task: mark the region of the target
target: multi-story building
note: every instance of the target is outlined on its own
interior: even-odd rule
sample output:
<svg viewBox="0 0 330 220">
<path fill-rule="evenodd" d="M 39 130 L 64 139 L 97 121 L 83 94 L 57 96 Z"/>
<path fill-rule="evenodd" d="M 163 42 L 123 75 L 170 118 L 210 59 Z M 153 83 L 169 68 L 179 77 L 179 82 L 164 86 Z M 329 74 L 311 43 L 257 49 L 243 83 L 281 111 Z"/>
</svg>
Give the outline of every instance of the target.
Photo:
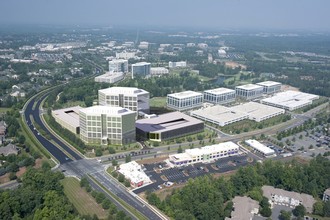
<svg viewBox="0 0 330 220">
<path fill-rule="evenodd" d="M 196 108 L 202 107 L 203 103 L 203 94 L 198 92 L 190 91 L 183 91 L 185 92 L 176 93 L 167 95 L 167 107 L 175 110 L 182 111 L 188 110 Z"/>
<path fill-rule="evenodd" d="M 175 62 L 171 62 L 170 60 L 169 64 L 169 68 L 184 67 L 188 66 L 187 65 L 187 62 L 185 61 Z"/>
<path fill-rule="evenodd" d="M 235 91 L 236 89 L 236 96 L 247 100 L 256 99 L 261 97 L 263 93 L 263 86 L 252 84 L 246 84 L 248 85 L 236 86 Z"/>
<path fill-rule="evenodd" d="M 135 52 L 128 52 L 124 51 L 122 52 L 116 52 L 116 58 L 119 59 L 126 59 L 126 60 L 130 59 L 135 58 L 136 54 Z"/>
<path fill-rule="evenodd" d="M 150 74 L 153 75 L 164 75 L 169 74 L 169 70 L 163 67 L 152 67 L 150 70 Z"/>
<path fill-rule="evenodd" d="M 130 110 L 138 112 L 141 111 L 145 113 L 149 113 L 150 108 L 149 103 L 149 92 L 145 91 L 146 90 L 130 87 L 110 87 L 112 88 L 103 89 L 98 91 L 99 104 L 105 106 L 121 107 L 130 109 Z"/>
<path fill-rule="evenodd" d="M 204 91 L 204 101 L 211 103 L 218 104 L 223 104 L 227 103 L 234 102 L 236 97 L 236 93 L 235 90 L 224 88 L 218 88 L 216 89 L 208 90 Z"/>
<path fill-rule="evenodd" d="M 135 75 L 144 76 L 146 76 L 150 74 L 150 69 L 151 64 L 146 62 L 138 62 L 140 63 L 132 64 L 132 77 L 133 79 Z"/>
<path fill-rule="evenodd" d="M 115 83 L 123 79 L 124 77 L 124 73 L 122 72 L 108 72 L 104 74 L 96 77 L 94 78 L 95 82 L 100 82 L 111 83 Z"/>
<path fill-rule="evenodd" d="M 282 84 L 278 82 L 270 81 L 263 81 L 265 82 L 255 83 L 258 85 L 263 86 L 263 93 L 266 94 L 271 94 L 281 91 L 281 86 Z"/>
<path fill-rule="evenodd" d="M 79 113 L 80 133 L 80 138 L 85 142 L 91 144 L 101 144 L 105 145 L 110 144 L 121 145 L 129 143 L 134 142 L 136 138 L 135 121 L 136 113 L 128 109 L 120 107 L 96 106 L 86 108 L 82 109 L 81 108 Z"/>
<path fill-rule="evenodd" d="M 128 61 L 124 59 L 116 59 L 118 60 L 113 60 L 109 61 L 109 72 L 124 72 L 124 73 L 128 72 Z"/>
<path fill-rule="evenodd" d="M 83 108 L 79 106 L 73 106 L 75 107 L 71 107 L 63 109 L 54 110 L 52 111 L 52 115 L 57 123 L 58 123 L 64 128 L 72 132 L 72 133 L 79 134 L 80 130 L 79 125 L 79 111 Z"/>
</svg>

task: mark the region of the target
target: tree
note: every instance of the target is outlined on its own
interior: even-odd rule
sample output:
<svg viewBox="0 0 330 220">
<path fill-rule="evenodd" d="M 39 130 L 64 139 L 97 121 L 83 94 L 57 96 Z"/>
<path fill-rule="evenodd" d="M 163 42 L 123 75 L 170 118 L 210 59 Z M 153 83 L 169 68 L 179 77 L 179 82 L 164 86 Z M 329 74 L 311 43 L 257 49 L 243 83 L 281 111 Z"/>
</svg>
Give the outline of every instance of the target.
<svg viewBox="0 0 330 220">
<path fill-rule="evenodd" d="M 131 157 L 132 156 L 128 155 L 125 157 L 125 161 L 126 163 L 131 162 Z"/>
<path fill-rule="evenodd" d="M 118 165 L 118 161 L 116 160 L 112 160 L 112 166 L 117 166 Z"/>
<path fill-rule="evenodd" d="M 98 204 L 102 203 L 105 199 L 106 198 L 104 194 L 100 192 L 99 192 L 96 197 L 96 199 L 95 197 L 96 201 Z"/>
<path fill-rule="evenodd" d="M 20 134 L 18 140 L 18 141 L 20 144 L 24 144 L 25 140 L 25 139 L 24 135 Z"/>
<path fill-rule="evenodd" d="M 113 147 L 109 147 L 108 150 L 110 154 L 115 154 L 116 152 L 116 151 Z"/>
<path fill-rule="evenodd" d="M 297 217 L 303 217 L 306 213 L 306 209 L 303 205 L 299 205 L 295 207 L 292 211 L 293 215 Z"/>
<path fill-rule="evenodd" d="M 178 153 L 182 153 L 183 151 L 182 147 L 181 146 L 180 144 L 179 147 L 177 151 Z"/>
<path fill-rule="evenodd" d="M 118 176 L 118 181 L 123 183 L 125 180 L 125 176 L 124 175 L 120 173 Z"/>
<path fill-rule="evenodd" d="M 95 156 L 98 157 L 102 156 L 103 154 L 103 153 L 101 148 L 97 148 L 95 151 Z"/>
<path fill-rule="evenodd" d="M 272 213 L 268 199 L 269 198 L 263 197 L 262 198 L 261 202 L 260 200 L 260 205 L 261 209 L 260 210 L 260 214 L 265 217 L 270 217 Z"/>
<path fill-rule="evenodd" d="M 109 214 L 112 215 L 117 213 L 117 208 L 115 204 L 113 203 L 111 203 L 109 207 Z"/>
<path fill-rule="evenodd" d="M 330 201 L 326 201 L 328 202 L 325 202 L 324 207 L 324 216 L 326 217 L 330 217 Z"/>
<path fill-rule="evenodd" d="M 318 201 L 314 203 L 313 208 L 313 214 L 321 216 L 324 216 L 324 203 L 322 201 Z"/>
<path fill-rule="evenodd" d="M 104 199 L 102 203 L 102 205 L 103 209 L 109 210 L 108 209 L 110 208 L 111 202 L 109 199 Z"/>
<path fill-rule="evenodd" d="M 281 210 L 280 213 L 279 219 L 282 220 L 290 220 L 291 218 L 291 212 L 289 211 Z"/>
</svg>

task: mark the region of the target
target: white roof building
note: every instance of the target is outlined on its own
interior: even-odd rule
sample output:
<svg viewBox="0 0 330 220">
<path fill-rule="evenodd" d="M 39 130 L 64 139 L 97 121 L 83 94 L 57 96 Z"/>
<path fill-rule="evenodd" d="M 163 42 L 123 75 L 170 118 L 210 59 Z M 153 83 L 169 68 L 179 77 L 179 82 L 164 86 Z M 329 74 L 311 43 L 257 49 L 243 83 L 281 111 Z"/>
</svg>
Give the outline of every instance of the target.
<svg viewBox="0 0 330 220">
<path fill-rule="evenodd" d="M 236 86 L 235 88 L 236 92 L 236 96 L 239 97 L 243 98 L 247 100 L 249 100 L 259 98 L 262 96 L 263 92 L 263 86 L 252 84 L 245 84 L 247 85 Z"/>
<path fill-rule="evenodd" d="M 231 102 L 234 102 L 236 97 L 236 93 L 235 90 L 230 89 L 226 88 L 215 88 L 217 89 L 213 89 L 204 91 L 204 101 L 216 104 L 223 104 Z"/>
<path fill-rule="evenodd" d="M 270 81 L 263 81 L 265 82 L 255 83 L 258 85 L 263 86 L 264 89 L 263 90 L 265 94 L 271 94 L 277 92 L 279 92 L 281 89 L 282 84 L 278 82 Z"/>
<path fill-rule="evenodd" d="M 169 68 L 184 67 L 186 67 L 187 66 L 187 62 L 186 61 L 172 62 L 170 60 L 169 64 Z"/>
<path fill-rule="evenodd" d="M 264 145 L 256 140 L 255 140 L 249 139 L 251 140 L 246 140 L 245 143 L 249 145 L 249 146 L 253 148 L 264 156 L 270 156 L 275 155 L 275 151 L 272 149 Z"/>
<path fill-rule="evenodd" d="M 79 106 L 73 106 L 75 107 L 71 107 L 62 109 L 54 110 L 52 111 L 52 115 L 57 123 L 58 123 L 63 127 L 76 134 L 79 134 L 79 111 L 83 108 Z"/>
<path fill-rule="evenodd" d="M 94 78 L 95 82 L 100 82 L 111 83 L 115 83 L 123 79 L 124 77 L 124 73 L 122 72 L 108 72 L 104 74 L 96 77 Z"/>
<path fill-rule="evenodd" d="M 249 118 L 249 115 L 245 113 L 240 111 L 236 111 L 226 107 L 219 105 L 215 105 L 217 106 L 214 106 L 194 111 L 191 112 L 191 116 L 198 118 L 202 120 L 207 121 L 220 126 L 223 126 Z"/>
<path fill-rule="evenodd" d="M 131 161 L 131 162 L 123 164 L 120 165 L 119 168 L 118 172 L 124 175 L 126 179 L 130 180 L 131 185 L 134 187 L 138 187 L 143 185 L 147 183 L 151 183 L 151 181 L 149 177 L 145 174 L 141 166 L 135 161 Z"/>
<path fill-rule="evenodd" d="M 167 107 L 168 107 L 175 110 L 182 111 L 191 109 L 201 107 L 203 103 L 203 94 L 198 92 L 190 91 L 184 91 L 184 92 L 169 94 L 167 96 Z"/>
<path fill-rule="evenodd" d="M 306 106 L 312 104 L 313 100 L 319 99 L 319 97 L 320 96 L 311 94 L 295 91 L 286 91 L 284 92 L 278 93 L 275 95 L 269 98 L 261 99 L 261 103 L 285 109 L 286 110 L 292 111 Z"/>
<path fill-rule="evenodd" d="M 167 68 L 163 67 L 151 67 L 150 70 L 150 74 L 153 75 L 160 75 L 169 74 L 169 70 Z"/>
</svg>

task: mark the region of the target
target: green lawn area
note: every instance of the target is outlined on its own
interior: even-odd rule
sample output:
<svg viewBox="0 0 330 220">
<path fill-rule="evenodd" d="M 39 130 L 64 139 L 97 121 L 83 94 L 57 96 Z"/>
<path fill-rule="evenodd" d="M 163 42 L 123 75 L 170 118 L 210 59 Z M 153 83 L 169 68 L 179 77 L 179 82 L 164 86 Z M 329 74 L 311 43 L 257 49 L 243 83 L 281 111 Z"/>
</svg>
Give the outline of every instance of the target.
<svg viewBox="0 0 330 220">
<path fill-rule="evenodd" d="M 0 113 L 7 113 L 5 112 L 10 111 L 10 108 L 0 108 Z"/>
<path fill-rule="evenodd" d="M 167 97 L 155 97 L 151 98 L 149 103 L 151 107 L 162 107 L 166 106 L 166 101 Z"/>
<path fill-rule="evenodd" d="M 81 188 L 78 180 L 72 177 L 67 177 L 61 181 L 64 187 L 64 192 L 66 196 L 67 196 L 69 200 L 74 206 L 79 213 L 79 214 L 83 215 L 87 215 L 88 214 L 92 216 L 95 214 L 97 215 L 99 219 L 104 219 L 107 217 L 107 213 L 100 205 L 96 203 L 95 199 L 82 188 Z"/>
</svg>

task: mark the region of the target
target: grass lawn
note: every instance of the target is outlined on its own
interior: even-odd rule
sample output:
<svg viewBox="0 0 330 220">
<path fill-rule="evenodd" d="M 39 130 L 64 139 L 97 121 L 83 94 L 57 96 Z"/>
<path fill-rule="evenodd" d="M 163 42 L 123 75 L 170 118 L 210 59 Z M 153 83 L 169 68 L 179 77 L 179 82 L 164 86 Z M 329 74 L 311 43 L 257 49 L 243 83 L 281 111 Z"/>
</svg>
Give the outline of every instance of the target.
<svg viewBox="0 0 330 220">
<path fill-rule="evenodd" d="M 62 182 L 62 183 L 64 187 L 64 192 L 66 196 L 67 196 L 69 200 L 74 206 L 79 213 L 79 214 L 84 215 L 88 214 L 92 216 L 95 214 L 97 215 L 99 219 L 105 219 L 107 216 L 107 212 L 103 209 L 101 205 L 97 204 L 94 198 L 89 194 L 84 190 L 86 189 L 81 188 L 78 180 L 72 177 L 66 177 Z"/>
<path fill-rule="evenodd" d="M 150 99 L 150 106 L 157 107 L 162 107 L 166 106 L 166 101 L 167 97 L 154 97 Z"/>
</svg>

